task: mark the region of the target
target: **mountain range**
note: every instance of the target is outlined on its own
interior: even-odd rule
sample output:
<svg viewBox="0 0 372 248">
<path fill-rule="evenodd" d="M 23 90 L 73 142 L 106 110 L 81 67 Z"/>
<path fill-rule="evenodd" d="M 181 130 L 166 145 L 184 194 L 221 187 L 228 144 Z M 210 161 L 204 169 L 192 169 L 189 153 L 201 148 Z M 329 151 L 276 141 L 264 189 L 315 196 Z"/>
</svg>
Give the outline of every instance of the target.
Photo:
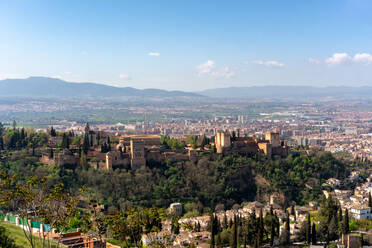
<svg viewBox="0 0 372 248">
<path fill-rule="evenodd" d="M 34 97 L 48 97 L 71 98 L 108 98 L 131 97 L 151 97 L 155 98 L 176 97 L 204 97 L 196 93 L 177 91 L 169 91 L 157 89 L 143 89 L 143 90 L 130 87 L 116 87 L 102 84 L 92 83 L 73 83 L 54 78 L 42 77 L 30 77 L 25 79 L 6 79 L 0 81 L 0 96 Z"/>
<path fill-rule="evenodd" d="M 263 99 L 286 98 L 298 99 L 309 98 L 323 98 L 327 97 L 342 98 L 370 98 L 372 95 L 372 87 L 368 86 L 358 87 L 336 86 L 321 87 L 305 86 L 262 86 L 240 87 L 233 87 L 210 89 L 197 92 L 171 91 L 156 89 L 138 89 L 130 87 L 116 87 L 103 84 L 91 83 L 77 83 L 69 82 L 54 78 L 42 77 L 30 77 L 25 79 L 10 79 L 0 80 L 0 96 L 13 97 L 45 97 L 68 98 L 119 98 L 124 97 L 129 98 L 133 97 L 160 98 L 215 98 L 238 99 Z"/>
<path fill-rule="evenodd" d="M 321 87 L 305 86 L 252 86 L 250 87 L 234 87 L 210 89 L 198 92 L 200 94 L 208 97 L 219 98 L 252 99 L 270 99 L 289 98 L 293 99 L 314 98 L 324 98 L 328 97 L 339 98 L 372 98 L 372 87 L 368 86 L 358 87 L 336 86 Z"/>
</svg>

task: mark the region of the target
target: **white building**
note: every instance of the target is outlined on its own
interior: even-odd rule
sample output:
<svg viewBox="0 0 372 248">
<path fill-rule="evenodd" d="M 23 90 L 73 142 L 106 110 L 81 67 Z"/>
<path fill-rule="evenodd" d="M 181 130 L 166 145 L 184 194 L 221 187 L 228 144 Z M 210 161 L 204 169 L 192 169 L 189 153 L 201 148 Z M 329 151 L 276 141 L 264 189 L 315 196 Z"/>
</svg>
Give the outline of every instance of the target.
<svg viewBox="0 0 372 248">
<path fill-rule="evenodd" d="M 351 214 L 353 218 L 358 219 L 372 219 L 372 215 L 371 210 L 369 207 L 357 206 L 359 207 L 352 207 L 351 210 Z"/>
<path fill-rule="evenodd" d="M 182 209 L 182 204 L 180 203 L 172 203 L 169 208 L 169 213 L 172 214 L 177 215 L 175 216 L 180 216 L 182 215 L 183 207 Z"/>
<path fill-rule="evenodd" d="M 142 237 L 142 241 L 143 245 L 148 246 L 151 244 L 157 243 L 162 244 L 166 244 L 173 241 L 174 237 L 175 236 L 168 232 L 151 232 L 153 233 L 143 234 Z"/>
</svg>

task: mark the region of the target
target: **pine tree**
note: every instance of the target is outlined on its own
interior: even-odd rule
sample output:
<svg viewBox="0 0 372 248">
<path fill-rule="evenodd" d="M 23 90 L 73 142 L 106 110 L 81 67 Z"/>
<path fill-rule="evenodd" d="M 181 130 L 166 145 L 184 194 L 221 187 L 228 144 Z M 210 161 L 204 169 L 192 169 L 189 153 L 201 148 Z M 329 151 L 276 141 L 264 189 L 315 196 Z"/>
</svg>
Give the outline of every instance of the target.
<svg viewBox="0 0 372 248">
<path fill-rule="evenodd" d="M 312 228 L 311 235 L 312 233 L 312 245 L 316 245 L 317 243 L 316 234 L 316 230 L 315 223 L 313 223 Z"/>
</svg>

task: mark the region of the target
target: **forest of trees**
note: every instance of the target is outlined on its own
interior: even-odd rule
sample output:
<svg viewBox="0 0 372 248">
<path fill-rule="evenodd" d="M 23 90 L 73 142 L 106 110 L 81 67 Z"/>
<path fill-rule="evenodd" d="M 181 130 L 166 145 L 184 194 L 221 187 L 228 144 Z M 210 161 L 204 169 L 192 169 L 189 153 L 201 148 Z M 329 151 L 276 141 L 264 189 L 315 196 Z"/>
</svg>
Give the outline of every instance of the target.
<svg viewBox="0 0 372 248">
<path fill-rule="evenodd" d="M 81 186 L 86 186 L 88 192 L 102 203 L 113 209 L 127 209 L 134 206 L 153 207 L 151 206 L 166 207 L 173 202 L 192 203 L 193 208 L 188 210 L 199 213 L 208 213 L 214 210 L 216 205 L 223 204 L 226 208 L 230 208 L 235 204 L 262 199 L 264 193 L 266 194 L 279 191 L 285 195 L 288 203 L 293 202 L 301 205 L 318 198 L 322 194 L 321 188 L 326 179 L 333 177 L 343 178 L 348 174 L 348 167 L 344 162 L 335 158 L 332 154 L 325 152 L 318 152 L 311 155 L 292 155 L 283 159 L 271 160 L 260 154 L 249 157 L 237 155 L 225 156 L 207 153 L 195 163 L 190 161 L 184 162 L 176 162 L 168 161 L 164 164 L 149 162 L 148 166 L 134 171 L 129 169 L 116 169 L 112 171 L 104 171 L 82 168 L 54 166 L 46 166 L 36 162 L 32 156 L 19 154 L 0 162 L 2 168 L 12 174 L 17 174 L 21 181 L 32 175 L 45 176 L 50 184 L 61 181 L 72 191 L 77 191 Z M 264 189 L 256 182 L 257 175 L 261 175 L 269 183 Z"/>
</svg>

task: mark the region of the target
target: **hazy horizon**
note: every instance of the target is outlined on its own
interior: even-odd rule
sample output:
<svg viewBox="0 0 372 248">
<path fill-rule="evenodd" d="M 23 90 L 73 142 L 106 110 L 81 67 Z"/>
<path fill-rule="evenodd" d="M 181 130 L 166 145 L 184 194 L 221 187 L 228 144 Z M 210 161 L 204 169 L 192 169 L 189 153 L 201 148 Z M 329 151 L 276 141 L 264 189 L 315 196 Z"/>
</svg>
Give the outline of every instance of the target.
<svg viewBox="0 0 372 248">
<path fill-rule="evenodd" d="M 283 87 L 313 87 L 317 88 L 338 87 L 351 87 L 355 88 L 366 87 L 372 87 L 372 85 L 364 84 L 366 85 L 341 85 L 343 84 L 337 85 L 322 85 L 300 84 L 254 84 L 242 85 L 219 87 L 194 90 L 171 89 L 165 88 L 158 88 L 154 87 L 150 88 L 142 88 L 134 86 L 128 85 L 118 85 L 114 83 L 113 84 L 102 82 L 77 81 L 72 81 L 57 77 L 37 76 L 29 76 L 22 78 L 10 78 L 0 79 L 0 82 L 4 80 L 20 79 L 21 80 L 32 78 L 44 78 L 60 80 L 69 83 L 83 84 L 88 83 L 103 85 L 121 88 L 124 88 L 128 87 L 142 90 L 151 89 L 157 89 L 171 91 L 181 91 L 193 93 L 197 93 L 199 92 L 218 89 L 233 88 L 238 88 L 261 87 L 271 87 L 269 86 L 276 87 L 274 86 Z"/>
</svg>

